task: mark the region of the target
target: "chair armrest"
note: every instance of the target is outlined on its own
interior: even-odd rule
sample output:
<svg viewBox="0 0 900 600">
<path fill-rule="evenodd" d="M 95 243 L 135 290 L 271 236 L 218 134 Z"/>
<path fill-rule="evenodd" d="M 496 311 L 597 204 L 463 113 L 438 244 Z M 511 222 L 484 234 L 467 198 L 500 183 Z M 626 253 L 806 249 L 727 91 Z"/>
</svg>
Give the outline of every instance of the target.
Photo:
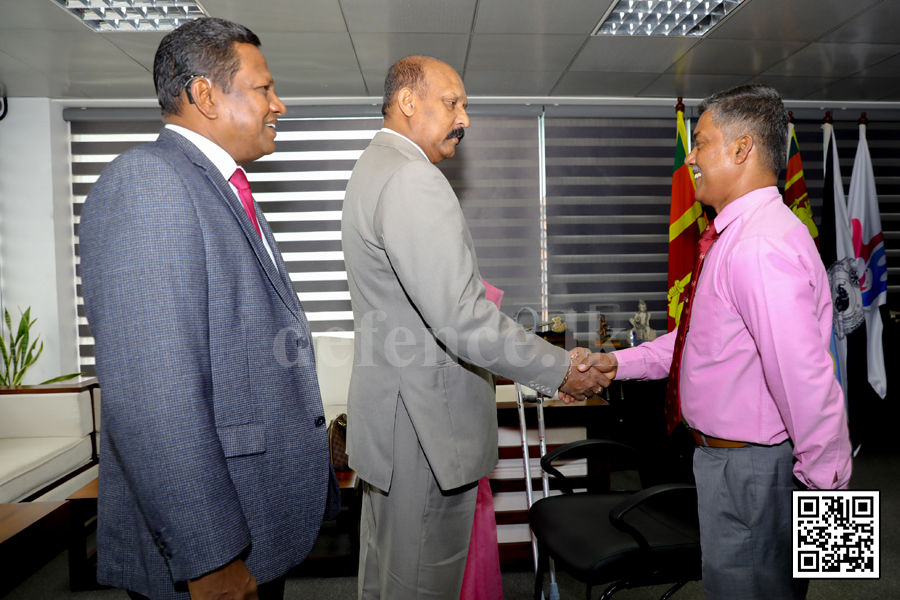
<svg viewBox="0 0 900 600">
<path fill-rule="evenodd" d="M 618 454 L 636 458 L 637 452 L 629 446 L 609 440 L 586 439 L 574 441 L 552 450 L 542 457 L 540 462 L 542 469 L 559 480 L 564 493 L 569 494 L 573 493 L 572 485 L 562 473 L 551 465 L 553 461 L 567 455 L 576 455 L 578 458 L 601 453 L 611 455 Z"/>
<path fill-rule="evenodd" d="M 690 493 L 696 497 L 696 485 L 681 483 L 670 483 L 651 487 L 643 490 L 625 499 L 611 509 L 609 515 L 610 523 L 616 528 L 632 536 L 643 552 L 652 553 L 646 538 L 635 528 L 626 522 L 623 518 L 631 511 L 651 499 L 664 494 L 681 494 Z"/>
</svg>

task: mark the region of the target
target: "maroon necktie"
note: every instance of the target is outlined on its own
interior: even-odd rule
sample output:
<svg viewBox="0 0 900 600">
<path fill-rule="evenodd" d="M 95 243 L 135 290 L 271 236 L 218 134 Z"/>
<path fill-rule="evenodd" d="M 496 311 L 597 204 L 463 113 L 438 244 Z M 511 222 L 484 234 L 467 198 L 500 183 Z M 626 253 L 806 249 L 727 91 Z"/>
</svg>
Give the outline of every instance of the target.
<svg viewBox="0 0 900 600">
<path fill-rule="evenodd" d="M 681 420 L 681 407 L 679 387 L 681 361 L 685 342 L 690 322 L 692 301 L 704 259 L 709 250 L 719 235 L 714 226 L 714 222 L 710 222 L 706 229 L 702 232 L 698 246 L 698 255 L 692 272 L 690 286 L 687 297 L 684 302 L 676 338 L 668 380 L 667 391 L 665 403 L 665 414 L 668 431 L 670 434 Z"/>
<path fill-rule="evenodd" d="M 247 214 L 261 238 L 261 231 L 256 216 L 254 202 L 249 183 L 245 173 L 239 166 L 234 172 L 229 180 L 238 190 L 239 196 Z"/>
</svg>

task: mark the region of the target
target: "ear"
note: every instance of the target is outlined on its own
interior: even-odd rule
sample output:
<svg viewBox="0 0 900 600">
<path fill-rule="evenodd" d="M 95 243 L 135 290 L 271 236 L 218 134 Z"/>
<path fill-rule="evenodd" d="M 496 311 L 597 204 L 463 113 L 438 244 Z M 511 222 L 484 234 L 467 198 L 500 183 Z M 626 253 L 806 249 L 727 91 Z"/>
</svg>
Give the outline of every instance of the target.
<svg viewBox="0 0 900 600">
<path fill-rule="evenodd" d="M 739 137 L 735 142 L 733 146 L 734 148 L 734 163 L 737 165 L 743 164 L 747 159 L 753 149 L 754 143 L 753 136 L 746 134 Z"/>
<path fill-rule="evenodd" d="M 414 115 L 416 110 L 416 104 L 417 98 L 410 88 L 403 88 L 398 92 L 397 99 L 397 104 L 401 112 L 408 118 Z"/>
<path fill-rule="evenodd" d="M 190 89 L 191 95 L 194 100 L 193 106 L 206 118 L 211 120 L 218 119 L 217 106 L 214 97 L 213 88 L 210 81 L 204 77 L 197 77 L 191 82 Z"/>
</svg>

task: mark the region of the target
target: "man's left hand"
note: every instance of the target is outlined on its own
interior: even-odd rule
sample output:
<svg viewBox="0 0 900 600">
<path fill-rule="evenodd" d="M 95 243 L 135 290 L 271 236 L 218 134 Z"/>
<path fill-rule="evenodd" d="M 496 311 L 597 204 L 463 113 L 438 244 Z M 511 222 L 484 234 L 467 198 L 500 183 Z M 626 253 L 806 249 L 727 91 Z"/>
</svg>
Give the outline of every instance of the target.
<svg viewBox="0 0 900 600">
<path fill-rule="evenodd" d="M 258 600 L 256 580 L 247 568 L 242 560 L 238 558 L 222 568 L 199 578 L 188 582 L 188 589 L 192 600 Z"/>
</svg>

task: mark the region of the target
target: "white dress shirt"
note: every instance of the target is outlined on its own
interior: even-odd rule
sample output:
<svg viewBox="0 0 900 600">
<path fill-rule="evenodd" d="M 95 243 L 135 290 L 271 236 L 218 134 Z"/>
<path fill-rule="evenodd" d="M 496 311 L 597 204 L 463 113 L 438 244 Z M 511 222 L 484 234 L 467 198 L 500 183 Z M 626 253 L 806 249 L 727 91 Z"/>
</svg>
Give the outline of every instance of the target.
<svg viewBox="0 0 900 600">
<path fill-rule="evenodd" d="M 214 165 L 228 182 L 235 196 L 240 199 L 239 190 L 229 181 L 238 166 L 228 152 L 209 139 L 198 133 L 180 126 L 169 123 L 164 127 L 181 135 L 196 146 Z M 274 255 L 265 237 L 261 235 L 262 241 L 273 263 L 277 267 Z"/>
</svg>

